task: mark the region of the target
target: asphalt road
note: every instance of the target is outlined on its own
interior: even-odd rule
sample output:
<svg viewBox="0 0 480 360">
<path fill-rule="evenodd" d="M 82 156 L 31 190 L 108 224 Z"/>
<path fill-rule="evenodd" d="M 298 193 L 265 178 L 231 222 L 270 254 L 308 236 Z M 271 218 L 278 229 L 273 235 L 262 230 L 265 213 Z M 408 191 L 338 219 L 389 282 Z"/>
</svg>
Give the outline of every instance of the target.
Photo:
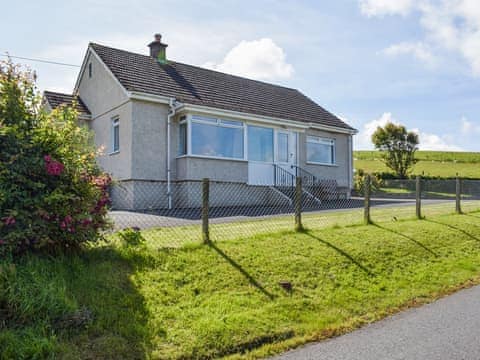
<svg viewBox="0 0 480 360">
<path fill-rule="evenodd" d="M 480 360 L 480 285 L 460 292 L 427 305 L 408 310 L 345 335 L 329 340 L 313 344 L 286 353 L 274 359 L 291 360 L 295 359 L 362 360 L 410 359 L 433 360 Z"/>
</svg>

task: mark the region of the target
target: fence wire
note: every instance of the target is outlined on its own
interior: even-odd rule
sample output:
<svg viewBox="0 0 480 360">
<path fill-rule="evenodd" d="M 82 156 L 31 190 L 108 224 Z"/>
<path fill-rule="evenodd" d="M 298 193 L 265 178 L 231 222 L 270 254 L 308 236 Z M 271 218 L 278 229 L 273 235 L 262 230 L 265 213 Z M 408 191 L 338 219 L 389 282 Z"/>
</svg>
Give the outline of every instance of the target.
<svg viewBox="0 0 480 360">
<path fill-rule="evenodd" d="M 373 222 L 387 222 L 416 218 L 417 180 L 391 180 L 379 182 L 372 181 L 368 189 L 364 182 L 359 182 L 352 193 L 348 188 L 338 186 L 334 181 L 315 183 L 303 179 L 298 183 L 290 181 L 275 185 L 249 185 L 237 182 L 207 181 L 207 189 L 204 181 L 173 182 L 169 187 L 165 182 L 142 181 L 116 182 L 111 190 L 112 206 L 110 214 L 114 229 L 108 237 L 115 240 L 125 240 L 125 232 L 136 232 L 148 246 L 153 248 L 180 247 L 190 244 L 198 244 L 205 240 L 205 219 L 208 219 L 208 238 L 212 241 L 233 241 L 293 230 L 297 226 L 296 219 L 300 213 L 302 227 L 312 230 L 333 227 L 360 224 L 364 222 L 366 194 L 370 188 L 370 217 Z M 456 212 L 457 180 L 420 180 L 421 214 L 426 217 Z M 462 180 L 461 185 L 461 211 L 466 212 L 480 210 L 480 180 Z"/>
</svg>

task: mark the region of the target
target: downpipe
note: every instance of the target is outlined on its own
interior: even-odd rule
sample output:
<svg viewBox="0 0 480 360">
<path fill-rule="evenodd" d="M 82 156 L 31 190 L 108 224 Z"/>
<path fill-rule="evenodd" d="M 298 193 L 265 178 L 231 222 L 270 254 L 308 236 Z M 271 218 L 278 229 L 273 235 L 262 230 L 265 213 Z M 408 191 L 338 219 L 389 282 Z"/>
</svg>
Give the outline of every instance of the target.
<svg viewBox="0 0 480 360">
<path fill-rule="evenodd" d="M 172 201 L 171 180 L 171 119 L 175 116 L 177 108 L 176 99 L 171 97 L 169 103 L 170 110 L 167 116 L 167 189 L 168 209 L 172 209 Z"/>
</svg>

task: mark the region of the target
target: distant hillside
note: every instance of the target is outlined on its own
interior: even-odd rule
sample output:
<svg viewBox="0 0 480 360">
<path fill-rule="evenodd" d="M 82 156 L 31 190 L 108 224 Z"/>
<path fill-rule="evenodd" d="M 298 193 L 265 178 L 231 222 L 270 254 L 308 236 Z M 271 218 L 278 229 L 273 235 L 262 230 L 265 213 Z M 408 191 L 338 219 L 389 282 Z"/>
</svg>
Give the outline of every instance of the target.
<svg viewBox="0 0 480 360">
<path fill-rule="evenodd" d="M 480 153 L 474 152 L 451 152 L 429 151 L 418 151 L 415 157 L 419 160 L 413 169 L 412 175 L 419 175 L 445 177 L 451 177 L 460 176 L 466 178 L 480 178 Z M 387 169 L 381 160 L 379 151 L 354 151 L 354 163 L 355 169 L 362 169 L 368 172 L 392 172 Z"/>
</svg>

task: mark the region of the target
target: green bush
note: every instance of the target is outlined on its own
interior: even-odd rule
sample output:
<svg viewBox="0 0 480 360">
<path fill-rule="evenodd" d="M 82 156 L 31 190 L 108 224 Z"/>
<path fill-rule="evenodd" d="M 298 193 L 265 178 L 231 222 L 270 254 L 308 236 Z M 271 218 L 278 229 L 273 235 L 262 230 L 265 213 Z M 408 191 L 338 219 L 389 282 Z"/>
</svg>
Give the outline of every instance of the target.
<svg viewBox="0 0 480 360">
<path fill-rule="evenodd" d="M 129 247 L 139 247 L 144 248 L 146 244 L 146 241 L 141 232 L 139 228 L 126 228 L 118 233 L 118 234 L 123 241 L 126 246 Z"/>
<path fill-rule="evenodd" d="M 108 187 L 111 181 L 109 176 L 101 172 L 96 163 L 92 137 L 88 130 L 79 126 L 76 111 L 70 107 L 62 107 L 48 114 L 41 110 L 40 102 L 31 73 L 9 63 L 0 63 L 0 257 L 38 249 L 53 251 L 77 248 L 82 244 L 99 239 L 103 230 L 108 226 L 106 215 L 109 202 Z"/>
<path fill-rule="evenodd" d="M 358 169 L 355 174 L 354 179 L 354 191 L 359 195 L 365 195 L 365 178 L 367 174 L 362 169 Z M 371 180 L 371 193 L 373 193 L 379 191 L 382 185 L 382 179 L 377 176 L 374 174 L 370 174 Z"/>
</svg>

